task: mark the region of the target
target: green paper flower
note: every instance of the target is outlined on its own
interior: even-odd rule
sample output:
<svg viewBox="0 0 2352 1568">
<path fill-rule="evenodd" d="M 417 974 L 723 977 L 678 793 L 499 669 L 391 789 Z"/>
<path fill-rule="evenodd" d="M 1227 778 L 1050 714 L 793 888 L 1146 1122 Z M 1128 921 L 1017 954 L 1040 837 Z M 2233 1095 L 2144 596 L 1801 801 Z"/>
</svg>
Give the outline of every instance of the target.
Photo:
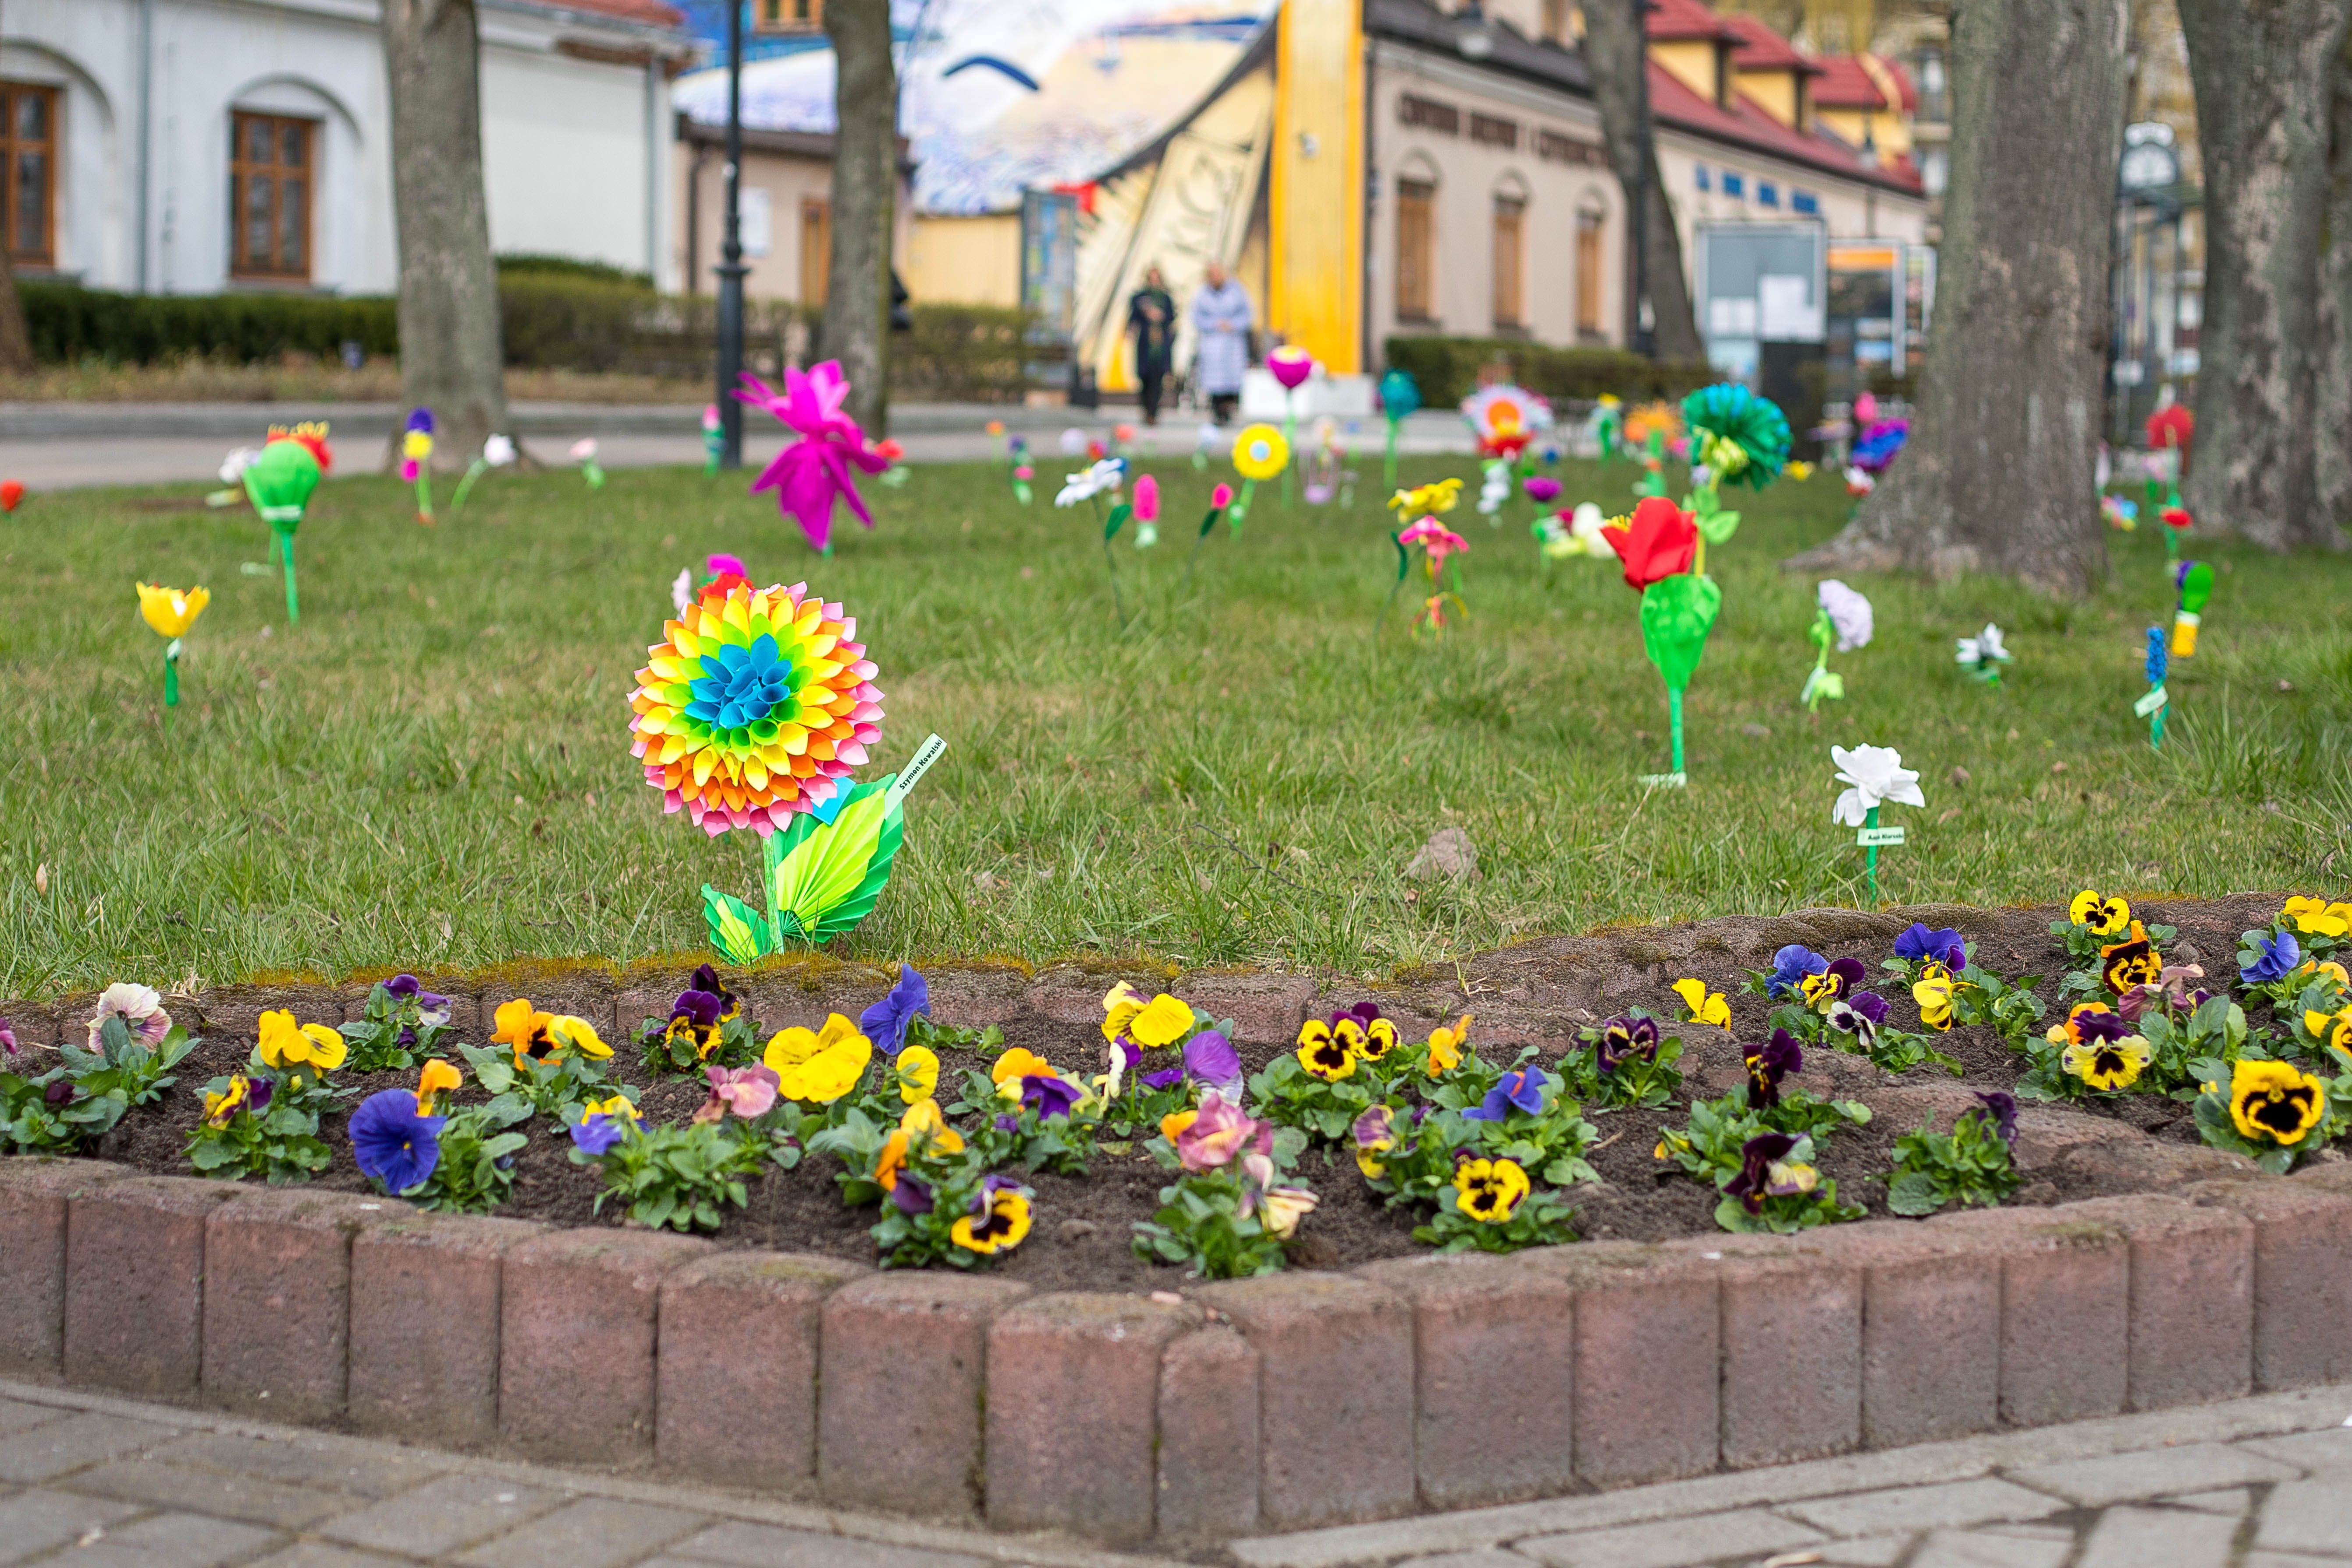
<svg viewBox="0 0 2352 1568">
<path fill-rule="evenodd" d="M 1671 690 L 1684 690 L 1699 664 L 1708 635 L 1721 607 L 1722 591 L 1713 580 L 1683 574 L 1652 582 L 1643 592 L 1641 618 L 1645 651 Z"/>
</svg>

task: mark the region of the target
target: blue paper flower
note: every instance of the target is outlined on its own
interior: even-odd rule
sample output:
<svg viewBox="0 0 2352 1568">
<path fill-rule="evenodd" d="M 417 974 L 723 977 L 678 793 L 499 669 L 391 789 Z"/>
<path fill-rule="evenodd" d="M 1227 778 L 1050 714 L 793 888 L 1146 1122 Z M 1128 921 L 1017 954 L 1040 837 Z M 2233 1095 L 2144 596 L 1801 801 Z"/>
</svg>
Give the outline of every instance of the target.
<svg viewBox="0 0 2352 1568">
<path fill-rule="evenodd" d="M 2282 931 L 2272 937 L 2258 937 L 2254 945 L 2263 954 L 2255 963 L 2242 969 L 2241 977 L 2248 984 L 2263 984 L 2284 979 L 2301 964 L 2302 953 L 2298 939 L 2291 931 Z"/>
<path fill-rule="evenodd" d="M 2162 684 L 2166 679 L 2168 668 L 2168 651 L 2166 634 L 2161 626 L 2148 626 L 2147 630 L 2146 678 L 2151 688 Z"/>
<path fill-rule="evenodd" d="M 901 1047 L 911 1018 L 918 1015 L 929 1016 L 927 980 L 912 964 L 901 963 L 898 980 L 887 995 L 860 1014 L 859 1028 L 878 1048 L 894 1054 Z"/>
<path fill-rule="evenodd" d="M 352 1115 L 348 1128 L 359 1169 L 392 1194 L 411 1190 L 429 1177 L 438 1164 L 438 1136 L 447 1118 L 417 1114 L 415 1092 L 395 1089 L 380 1091 L 365 1099 Z"/>
</svg>

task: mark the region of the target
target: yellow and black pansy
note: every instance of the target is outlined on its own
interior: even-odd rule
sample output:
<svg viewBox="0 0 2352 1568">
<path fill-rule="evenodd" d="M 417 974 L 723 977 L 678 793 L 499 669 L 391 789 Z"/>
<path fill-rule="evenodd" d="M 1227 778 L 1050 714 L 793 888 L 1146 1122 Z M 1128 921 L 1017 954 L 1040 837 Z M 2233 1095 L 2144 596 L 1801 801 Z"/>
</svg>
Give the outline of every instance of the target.
<svg viewBox="0 0 2352 1568">
<path fill-rule="evenodd" d="M 2101 946 L 2101 974 L 2109 990 L 2117 996 L 2137 985 L 2159 984 L 2162 973 L 2162 960 L 2141 922 L 2130 921 L 2126 941 Z"/>
<path fill-rule="evenodd" d="M 2326 1109 L 2326 1088 L 2322 1080 L 2285 1062 L 2242 1058 L 2233 1065 L 2230 1091 L 2230 1113 L 2238 1131 L 2251 1142 L 2296 1145 L 2322 1123 Z"/>
<path fill-rule="evenodd" d="M 2126 1090 L 2136 1083 L 2152 1060 L 2152 1051 L 2144 1037 L 2125 1033 L 2128 1026 L 2119 1016 L 2104 1012 L 2094 1014 L 2080 1011 L 2068 1021 L 2076 1039 L 2065 1047 L 2061 1057 L 2062 1068 L 2095 1091 Z"/>
<path fill-rule="evenodd" d="M 2130 924 L 2130 906 L 2122 897 L 2106 898 L 2091 889 L 2084 889 L 2077 894 L 2069 905 L 2069 919 L 2076 925 L 2084 927 L 2101 936 L 2114 936 L 2123 933 Z"/>
<path fill-rule="evenodd" d="M 1308 1074 L 1324 1080 L 1336 1082 L 1353 1074 L 1360 1056 L 1357 1047 L 1365 1037 L 1361 1026 L 1351 1019 L 1346 1020 L 1349 1026 L 1346 1033 L 1336 1031 L 1331 1024 L 1322 1019 L 1311 1019 L 1302 1026 L 1297 1040 L 1297 1059 Z"/>
</svg>

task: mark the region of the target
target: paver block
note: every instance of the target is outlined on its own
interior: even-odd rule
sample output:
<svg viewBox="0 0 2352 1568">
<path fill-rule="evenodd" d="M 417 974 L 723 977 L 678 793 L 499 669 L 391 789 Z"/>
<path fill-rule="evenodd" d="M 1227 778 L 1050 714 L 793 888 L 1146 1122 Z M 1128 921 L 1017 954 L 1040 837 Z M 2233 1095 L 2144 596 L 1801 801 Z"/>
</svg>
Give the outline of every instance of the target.
<svg viewBox="0 0 2352 1568">
<path fill-rule="evenodd" d="M 0 1500 L 0 1562 L 11 1563 L 79 1540 L 92 1529 L 103 1530 L 141 1511 L 136 1506 L 108 1499 L 84 1497 L 60 1491 L 31 1490 Z"/>
<path fill-rule="evenodd" d="M 611 1499 L 581 1497 L 551 1513 L 464 1552 L 454 1560 L 471 1568 L 622 1568 L 690 1535 L 709 1523 L 706 1516 L 678 1510 Z"/>
<path fill-rule="evenodd" d="M 871 1272 L 859 1265 L 814 1255 L 730 1251 L 689 1264 L 663 1281 L 659 1308 L 657 1454 L 679 1472 L 714 1480 L 787 1491 L 814 1484 L 817 1450 L 817 1384 L 823 1303 L 835 1289 Z"/>
<path fill-rule="evenodd" d="M 247 1192 L 213 1210 L 206 1219 L 203 1386 L 208 1402 L 294 1422 L 325 1422 L 341 1417 L 344 1405 L 350 1308 L 350 1258 L 352 1235 L 387 1211 L 384 1202 L 338 1193 L 290 1188 Z"/>
<path fill-rule="evenodd" d="M 1515 1550 L 1551 1568 L 1684 1568 L 1721 1559 L 1758 1560 L 1771 1553 L 1812 1545 L 1823 1539 L 1816 1531 L 1760 1510 L 1751 1509 L 1516 1541 Z"/>
<path fill-rule="evenodd" d="M 1014 1531 L 1057 1529 L 1119 1545 L 1146 1542 L 1154 1533 L 1158 1392 L 1162 1352 L 1170 1342 L 1202 1321 L 1199 1308 L 1107 1293 L 1069 1292 L 1034 1297 L 1001 1314 L 989 1325 L 985 1442 L 986 1500 L 991 1525 Z"/>
<path fill-rule="evenodd" d="M 1575 1466 L 1578 1478 L 1595 1486 L 1609 1487 L 1700 1474 L 1717 1468 L 1720 1439 L 1720 1309 L 1717 1267 L 1694 1256 L 1630 1244 L 1593 1243 L 1572 1248 L 1546 1248 L 1517 1255 L 1528 1268 L 1556 1271 L 1575 1288 Z"/>
<path fill-rule="evenodd" d="M 566 1502 L 564 1494 L 492 1477 L 457 1474 L 436 1479 L 427 1496 L 431 1506 L 418 1507 L 418 1497 L 394 1497 L 328 1521 L 315 1528 L 318 1533 L 354 1546 L 410 1558 L 428 1560 L 443 1557 L 481 1541 L 504 1534 Z"/>
<path fill-rule="evenodd" d="M 197 1391 L 201 1376 L 205 1227 L 211 1211 L 239 1194 L 232 1184 L 185 1178 L 141 1176 L 103 1183 L 68 1199 L 63 1369 L 68 1381 L 152 1397 L 185 1396 Z"/>
<path fill-rule="evenodd" d="M 1013 1280 L 941 1273 L 885 1273 L 845 1286 L 825 1302 L 821 1331 L 817 1470 L 820 1489 L 831 1500 L 901 1510 L 976 1511 L 983 1505 L 982 1428 L 988 1323 L 1030 1292 Z"/>
<path fill-rule="evenodd" d="M 275 1539 L 276 1532 L 266 1527 L 184 1512 L 163 1512 L 111 1530 L 93 1544 L 74 1550 L 70 1560 L 75 1568 L 209 1568 L 250 1557 Z"/>
<path fill-rule="evenodd" d="M 352 1243 L 349 1419 L 360 1431 L 467 1447 L 489 1443 L 498 1436 L 503 1256 L 512 1247 L 542 1234 L 542 1226 L 520 1221 L 410 1210 L 361 1230 Z"/>
<path fill-rule="evenodd" d="M 300 1530 L 346 1506 L 346 1500 L 332 1491 L 251 1478 L 227 1476 L 160 1463 L 149 1458 L 136 1458 L 101 1466 L 72 1477 L 72 1487 L 148 1507 L 175 1509 L 289 1530 Z"/>
<path fill-rule="evenodd" d="M 2343 1554 L 2352 1551 L 2352 1489 L 2339 1477 L 2290 1481 L 2273 1488 L 2263 1509 L 2254 1544 L 2266 1550 L 2315 1552 Z"/>
<path fill-rule="evenodd" d="M 1161 1540 L 1181 1544 L 1213 1542 L 1245 1534 L 1258 1528 L 1261 1468 L 1259 1413 L 1261 1366 L 1259 1354 L 1240 1333 L 1226 1324 L 1212 1324 L 1174 1340 L 1163 1352 L 1158 1398 L 1160 1443 L 1157 1463 L 1158 1527 Z"/>
<path fill-rule="evenodd" d="M 2060 1511 L 2067 1506 L 2056 1499 L 1997 1478 L 1987 1477 L 1964 1481 L 1895 1488 L 1781 1504 L 1779 1511 L 1837 1536 L 1857 1536 L 1970 1526 L 1983 1523 L 2038 1520 Z"/>
<path fill-rule="evenodd" d="M 514 1245 L 503 1257 L 499 1426 L 507 1441 L 536 1456 L 554 1459 L 614 1462 L 650 1452 L 655 1433 L 656 1312 L 663 1277 L 712 1251 L 710 1242 L 663 1233 L 593 1229 L 543 1235 Z"/>
<path fill-rule="evenodd" d="M 673 1548 L 669 1555 L 648 1563 L 644 1568 L 686 1568 L 714 1563 L 732 1564 L 739 1568 L 985 1568 L 991 1559 L 922 1547 L 866 1541 L 851 1537 L 741 1521 L 724 1521 Z"/>
<path fill-rule="evenodd" d="M 2087 1535 L 2074 1568 L 2229 1568 L 2239 1521 L 2232 1518 L 2181 1510 L 2118 1507 L 2105 1510 Z"/>
<path fill-rule="evenodd" d="M 2070 1214 L 2113 1222 L 2129 1239 L 2131 1249 L 2129 1400 L 2134 1410 L 2150 1410 L 2243 1394 L 2252 1385 L 2253 1328 L 2253 1225 L 2232 1209 L 2200 1207 L 2167 1196 L 2103 1198 L 2067 1206 Z"/>
<path fill-rule="evenodd" d="M 2297 1479 L 2292 1467 L 2238 1447 L 2202 1443 L 2011 1469 L 2009 1474 L 2021 1484 L 2057 1495 L 2087 1509 L 2189 1491 Z"/>
<path fill-rule="evenodd" d="M 1917 1225 L 1888 1221 L 1833 1226 L 1818 1233 L 1820 1246 L 1863 1269 L 1864 1286 L 1861 1336 L 1862 1443 L 1870 1449 L 1891 1448 L 1993 1430 L 2000 1422 L 2001 1278 L 1999 1261 L 1974 1246 L 1956 1245 L 1953 1233 L 1932 1234 Z"/>
<path fill-rule="evenodd" d="M 2234 1447 L 2293 1465 L 2302 1469 L 2324 1475 L 2352 1476 L 2352 1428 L 2339 1427 L 2241 1442 Z"/>
<path fill-rule="evenodd" d="M 179 1434 L 174 1428 L 104 1414 L 84 1412 L 65 1416 L 0 1438 L 0 1484 L 37 1484 L 160 1443 Z"/>
<path fill-rule="evenodd" d="M 355 1499 L 388 1498 L 430 1481 L 435 1482 L 463 1461 L 442 1452 L 416 1447 L 397 1447 L 339 1435 L 307 1430 L 266 1437 L 201 1428 L 147 1451 L 147 1457 L 172 1466 L 340 1492 Z"/>
<path fill-rule="evenodd" d="M 1784 1463 L 1850 1451 L 1861 1445 L 1864 1272 L 1851 1258 L 1811 1237 L 1719 1236 L 1675 1242 L 1666 1250 L 1719 1260 L 1721 1462 L 1734 1469 Z"/>
<path fill-rule="evenodd" d="M 1921 1227 L 1929 1237 L 1962 1238 L 1998 1259 L 2001 1295 L 2000 1364 L 2001 1419 L 2011 1426 L 2036 1426 L 2114 1415 L 2124 1409 L 2129 1391 L 2129 1337 L 2117 1310 L 2130 1298 L 2130 1245 L 2119 1228 L 2104 1221 L 2074 1215 L 2071 1207 L 2038 1210 L 1992 1209 L 1937 1216 Z"/>
<path fill-rule="evenodd" d="M 68 1203 L 75 1194 L 131 1174 L 126 1168 L 100 1162 L 19 1156 L 0 1159 L 0 1374 L 54 1376 L 60 1369 L 66 1294 Z"/>
<path fill-rule="evenodd" d="M 1029 976 L 1018 967 L 955 969 L 927 973 L 930 1017 L 942 1026 L 958 1028 L 981 1028 L 1009 1024 L 1025 1013 Z"/>
<path fill-rule="evenodd" d="M 1355 1272 L 1409 1301 L 1413 1313 L 1416 1458 L 1420 1500 L 1426 1509 L 1449 1510 L 1552 1495 L 1570 1489 L 1573 1480 L 1573 1288 L 1556 1275 L 1518 1267 L 1505 1258 L 1424 1256 L 1369 1266 Z"/>
<path fill-rule="evenodd" d="M 2064 1532 L 2043 1536 L 1988 1531 L 1937 1531 L 1924 1540 L 1906 1568 L 2061 1568 L 2074 1549 L 2071 1534 Z"/>
<path fill-rule="evenodd" d="M 2345 1305 L 2352 1300 L 2352 1192 L 2297 1182 L 2215 1182 L 2185 1190 L 2181 1197 L 2239 1214 L 2253 1226 L 2253 1376 L 2256 1388 L 2272 1390 L 2352 1382 L 2352 1335 L 2344 1331 Z"/>
<path fill-rule="evenodd" d="M 251 1564 L 249 1568 L 407 1568 L 397 1559 L 317 1540 L 301 1540 Z"/>
<path fill-rule="evenodd" d="M 1260 1354 L 1261 1510 L 1266 1525 L 1280 1530 L 1364 1521 L 1410 1511 L 1414 1501 L 1412 1315 L 1404 1300 L 1362 1279 L 1302 1272 L 1201 1287 L 1196 1298 L 1228 1315 Z"/>
</svg>

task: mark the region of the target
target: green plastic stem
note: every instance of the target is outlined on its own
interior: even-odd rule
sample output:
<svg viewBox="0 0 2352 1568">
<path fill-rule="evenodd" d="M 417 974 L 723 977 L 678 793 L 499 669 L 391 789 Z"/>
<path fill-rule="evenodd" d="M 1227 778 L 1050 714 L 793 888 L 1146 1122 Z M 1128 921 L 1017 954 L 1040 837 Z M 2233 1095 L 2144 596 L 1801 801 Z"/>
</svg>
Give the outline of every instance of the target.
<svg viewBox="0 0 2352 1568">
<path fill-rule="evenodd" d="M 1874 844 L 1865 848 L 1867 876 L 1871 900 L 1875 903 L 1879 897 L 1877 873 L 1879 847 Z M 1879 826 L 1879 807 L 1872 806 L 1866 811 L 1865 826 L 1873 830 Z"/>
<path fill-rule="evenodd" d="M 178 706 L 179 700 L 179 682 L 175 661 L 167 651 L 165 658 L 164 680 L 164 703 L 167 708 Z"/>
<path fill-rule="evenodd" d="M 282 554 L 289 626 L 299 625 L 299 603 L 293 546 L 293 537 L 289 532 L 278 535 Z"/>
<path fill-rule="evenodd" d="M 1115 611 L 1122 629 L 1125 623 L 1123 601 L 1115 558 L 1109 539 L 1106 537 L 1102 543 L 1114 595 Z"/>
<path fill-rule="evenodd" d="M 430 525 L 434 518 L 429 473 L 420 463 L 419 476 L 415 483 L 419 521 Z"/>
<path fill-rule="evenodd" d="M 1685 773 L 1685 735 L 1683 704 L 1684 692 L 1680 689 L 1669 688 L 1671 745 L 1671 771 L 1677 774 Z"/>
<path fill-rule="evenodd" d="M 772 831 L 761 838 L 761 890 L 767 910 L 772 936 L 772 951 L 782 951 L 784 936 L 782 927 L 782 913 L 777 896 L 777 872 L 783 856 L 783 834 Z"/>
<path fill-rule="evenodd" d="M 2160 751 L 2165 724 L 2167 707 L 2159 706 L 2150 717 L 2150 735 L 2152 750 Z"/>
<path fill-rule="evenodd" d="M 1254 498 L 1255 481 L 1254 478 L 1244 477 L 1240 493 L 1225 512 L 1233 535 L 1237 539 Z"/>
<path fill-rule="evenodd" d="M 1397 487 L 1397 447 L 1399 423 L 1394 417 L 1385 420 L 1386 429 L 1384 468 L 1384 489 L 1392 494 Z"/>
</svg>

